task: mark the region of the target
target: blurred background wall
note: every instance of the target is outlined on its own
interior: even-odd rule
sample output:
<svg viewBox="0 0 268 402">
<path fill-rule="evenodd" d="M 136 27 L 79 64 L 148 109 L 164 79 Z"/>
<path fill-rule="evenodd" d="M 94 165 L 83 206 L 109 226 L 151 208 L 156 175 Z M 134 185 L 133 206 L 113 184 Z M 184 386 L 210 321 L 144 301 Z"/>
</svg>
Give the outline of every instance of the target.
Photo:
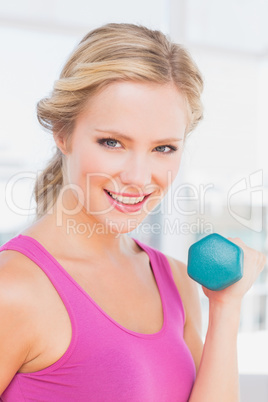
<svg viewBox="0 0 268 402">
<path fill-rule="evenodd" d="M 128 22 L 142 24 L 155 29 L 160 29 L 175 41 L 182 43 L 188 48 L 202 71 L 205 83 L 203 99 L 205 110 L 205 119 L 188 139 L 179 174 L 165 200 L 154 213 L 132 235 L 187 263 L 187 252 L 190 244 L 207 234 L 217 232 L 225 236 L 239 237 L 249 245 L 267 253 L 268 247 L 267 233 L 268 219 L 268 164 L 267 160 L 268 138 L 267 108 L 268 78 L 268 2 L 264 0 L 151 0 L 143 1 L 101 0 L 97 2 L 82 0 L 11 0 L 0 4 L 0 105 L 1 115 L 0 138 L 0 243 L 2 244 L 32 222 L 35 204 L 31 195 L 36 174 L 43 168 L 55 149 L 51 136 L 40 129 L 36 119 L 35 109 L 37 101 L 49 93 L 68 55 L 83 36 L 91 29 L 108 22 Z M 238 344 L 242 392 L 242 402 L 252 401 L 251 392 L 255 394 L 255 400 L 262 401 L 268 388 L 268 277 L 266 268 L 257 282 L 244 299 Z M 207 326 L 207 302 L 200 291 L 204 315 L 204 334 Z"/>
</svg>

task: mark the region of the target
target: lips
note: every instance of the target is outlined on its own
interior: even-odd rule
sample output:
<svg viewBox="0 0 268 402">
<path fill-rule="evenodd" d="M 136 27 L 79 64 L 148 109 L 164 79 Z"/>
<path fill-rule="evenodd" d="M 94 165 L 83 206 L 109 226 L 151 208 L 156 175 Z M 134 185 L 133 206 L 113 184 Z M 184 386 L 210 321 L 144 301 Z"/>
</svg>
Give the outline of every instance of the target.
<svg viewBox="0 0 268 402">
<path fill-rule="evenodd" d="M 128 193 L 116 193 L 109 191 L 105 189 L 105 194 L 106 194 L 109 201 L 115 208 L 121 212 L 135 212 L 139 211 L 146 200 L 150 195 L 150 194 L 135 195 L 131 195 Z"/>
<path fill-rule="evenodd" d="M 139 196 L 141 195 L 129 195 L 114 193 L 107 190 L 106 190 L 109 195 L 110 196 L 115 200 L 123 204 L 128 205 L 138 204 L 138 203 L 142 202 L 145 197 L 145 195 Z"/>
</svg>

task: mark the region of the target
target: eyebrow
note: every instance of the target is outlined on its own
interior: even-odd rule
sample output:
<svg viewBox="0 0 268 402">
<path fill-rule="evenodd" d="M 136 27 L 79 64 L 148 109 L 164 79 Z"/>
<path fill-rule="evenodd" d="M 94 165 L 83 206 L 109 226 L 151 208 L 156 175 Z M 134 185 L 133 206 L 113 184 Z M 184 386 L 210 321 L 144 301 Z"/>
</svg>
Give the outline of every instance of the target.
<svg viewBox="0 0 268 402">
<path fill-rule="evenodd" d="M 117 131 L 111 130 L 109 129 L 105 130 L 99 129 L 95 129 L 95 131 L 106 133 L 108 133 L 116 135 L 118 137 L 126 140 L 133 143 L 134 142 L 133 138 L 130 137 L 124 134 Z M 166 138 L 154 141 L 151 143 L 161 143 L 178 141 L 182 141 L 183 139 L 184 138 L 179 138 L 174 137 L 170 138 Z"/>
</svg>

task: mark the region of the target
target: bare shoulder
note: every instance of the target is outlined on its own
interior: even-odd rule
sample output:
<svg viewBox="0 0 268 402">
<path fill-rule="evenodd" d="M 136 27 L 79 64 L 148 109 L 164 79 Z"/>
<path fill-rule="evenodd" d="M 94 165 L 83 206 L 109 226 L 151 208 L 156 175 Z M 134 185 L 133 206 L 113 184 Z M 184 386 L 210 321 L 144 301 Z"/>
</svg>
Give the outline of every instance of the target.
<svg viewBox="0 0 268 402">
<path fill-rule="evenodd" d="M 1 324 L 0 329 L 0 394 L 2 393 L 15 374 L 27 359 L 30 351 L 34 332 L 34 299 L 33 295 L 34 289 L 32 271 L 26 261 L 26 257 L 15 251 L 11 250 L 7 250 L 0 253 L 0 320 Z"/>
<path fill-rule="evenodd" d="M 0 288 L 2 297 L 9 297 L 9 301 L 13 300 L 15 304 L 18 299 L 22 304 L 32 300 L 32 292 L 28 292 L 30 290 L 34 291 L 36 287 L 36 280 L 40 275 L 38 270 L 34 269 L 35 264 L 27 257 L 21 253 L 13 250 L 5 250 L 0 253 Z"/>
<path fill-rule="evenodd" d="M 0 313 L 3 314 L 8 310 L 10 320 L 14 319 L 17 323 L 20 322 L 23 324 L 29 320 L 35 309 L 36 300 L 38 300 L 39 290 L 38 283 L 41 283 L 40 270 L 35 269 L 35 264 L 26 256 L 14 250 L 5 250 L 0 253 Z"/>
</svg>

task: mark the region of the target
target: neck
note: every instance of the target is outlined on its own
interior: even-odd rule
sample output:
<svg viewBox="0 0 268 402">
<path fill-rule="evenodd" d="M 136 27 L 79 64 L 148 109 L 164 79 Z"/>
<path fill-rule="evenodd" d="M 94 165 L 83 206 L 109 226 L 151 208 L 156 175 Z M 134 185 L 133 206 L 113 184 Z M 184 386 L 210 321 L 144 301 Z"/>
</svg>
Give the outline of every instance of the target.
<svg viewBox="0 0 268 402">
<path fill-rule="evenodd" d="M 62 244 L 66 253 L 69 252 L 72 256 L 76 255 L 80 258 L 84 257 L 101 256 L 104 258 L 113 258 L 116 256 L 128 255 L 138 249 L 136 245 L 125 233 L 120 233 L 116 231 L 106 223 L 101 222 L 86 212 L 83 208 L 78 206 L 77 201 L 71 197 L 64 199 L 64 203 L 59 197 L 52 209 L 41 219 L 43 221 L 42 228 L 45 232 L 46 238 L 50 238 L 58 244 Z M 53 227 L 53 233 L 50 232 Z"/>
</svg>

